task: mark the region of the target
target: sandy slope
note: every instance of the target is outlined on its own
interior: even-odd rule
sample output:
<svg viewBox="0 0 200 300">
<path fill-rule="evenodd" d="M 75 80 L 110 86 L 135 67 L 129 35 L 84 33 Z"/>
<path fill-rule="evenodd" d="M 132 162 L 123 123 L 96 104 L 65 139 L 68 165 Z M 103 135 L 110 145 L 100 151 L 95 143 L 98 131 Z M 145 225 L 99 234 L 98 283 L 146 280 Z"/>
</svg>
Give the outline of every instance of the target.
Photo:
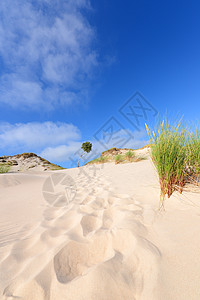
<svg viewBox="0 0 200 300">
<path fill-rule="evenodd" d="M 7 170 L 9 173 L 24 172 L 28 171 L 32 172 L 39 171 L 45 171 L 49 170 L 50 171 L 55 170 L 59 170 L 63 169 L 63 168 L 57 165 L 51 163 L 45 159 L 33 153 L 21 153 L 23 154 L 19 154 L 11 156 L 1 156 L 0 159 L 0 166 L 4 166 L 2 167 L 7 168 L 9 169 Z"/>
<path fill-rule="evenodd" d="M 159 187 L 156 173 L 149 160 L 130 164 L 119 165 L 109 164 L 84 167 L 77 169 L 54 172 L 25 174 L 0 174 L 0 299 L 51 300 L 130 300 L 138 299 L 147 300 L 195 300 L 200 299 L 200 193 L 185 192 L 183 195 L 175 194 L 165 203 L 165 212 L 158 212 Z"/>
</svg>

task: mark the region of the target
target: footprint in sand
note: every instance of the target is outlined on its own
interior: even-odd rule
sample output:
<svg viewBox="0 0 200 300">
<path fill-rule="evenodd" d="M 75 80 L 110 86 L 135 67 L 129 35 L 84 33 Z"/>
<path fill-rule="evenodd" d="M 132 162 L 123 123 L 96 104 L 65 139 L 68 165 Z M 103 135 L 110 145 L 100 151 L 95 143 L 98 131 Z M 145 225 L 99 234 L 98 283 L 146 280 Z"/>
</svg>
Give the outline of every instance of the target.
<svg viewBox="0 0 200 300">
<path fill-rule="evenodd" d="M 71 241 L 64 247 L 58 253 L 54 258 L 54 268 L 57 278 L 59 282 L 65 284 L 74 279 L 82 275 L 87 273 L 90 268 L 111 258 L 115 255 L 115 251 L 113 251 L 112 246 L 112 239 L 110 235 L 101 234 L 101 235 L 95 237 L 86 243 L 79 243 L 75 241 Z"/>
<path fill-rule="evenodd" d="M 97 230 L 101 227 L 102 223 L 102 222 L 98 217 L 91 215 L 85 215 L 87 216 L 83 216 L 81 222 L 80 221 L 83 231 L 83 235 L 86 236 L 90 233 Z"/>
</svg>

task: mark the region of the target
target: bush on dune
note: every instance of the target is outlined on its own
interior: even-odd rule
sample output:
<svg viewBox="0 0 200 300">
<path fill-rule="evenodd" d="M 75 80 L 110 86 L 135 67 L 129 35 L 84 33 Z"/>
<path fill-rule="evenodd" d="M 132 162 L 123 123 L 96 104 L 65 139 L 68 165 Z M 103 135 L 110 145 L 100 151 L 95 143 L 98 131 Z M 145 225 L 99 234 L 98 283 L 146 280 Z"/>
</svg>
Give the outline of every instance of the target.
<svg viewBox="0 0 200 300">
<path fill-rule="evenodd" d="M 133 161 L 132 160 L 135 156 L 134 152 L 130 150 L 127 152 L 126 152 L 125 156 L 129 161 Z"/>
<path fill-rule="evenodd" d="M 123 160 L 123 156 L 120 154 L 119 154 L 115 156 L 115 164 L 121 163 Z"/>
<path fill-rule="evenodd" d="M 147 131 L 149 136 L 151 148 L 151 154 L 152 160 L 157 170 L 159 176 L 161 192 L 161 198 L 159 208 L 163 207 L 163 202 L 166 194 L 169 198 L 175 189 L 181 192 L 189 173 L 198 178 L 200 169 L 200 134 L 198 130 L 194 133 L 189 133 L 186 129 L 182 127 L 180 122 L 174 126 L 170 126 L 167 121 L 163 121 L 157 129 L 151 133 L 147 125 L 146 126 Z"/>
<path fill-rule="evenodd" d="M 3 164 L 1 164 L 0 167 L 0 174 L 5 173 L 7 173 L 9 171 L 10 167 L 10 166 Z"/>
</svg>

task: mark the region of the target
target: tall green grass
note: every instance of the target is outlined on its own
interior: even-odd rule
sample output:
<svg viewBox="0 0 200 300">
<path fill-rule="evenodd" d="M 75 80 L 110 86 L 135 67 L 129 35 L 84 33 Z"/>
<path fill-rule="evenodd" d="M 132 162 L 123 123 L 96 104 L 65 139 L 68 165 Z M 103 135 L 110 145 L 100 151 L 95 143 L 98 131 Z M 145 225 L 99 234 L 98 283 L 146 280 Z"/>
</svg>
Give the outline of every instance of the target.
<svg viewBox="0 0 200 300">
<path fill-rule="evenodd" d="M 196 182 L 196 184 L 198 184 L 200 171 L 200 130 L 197 129 L 193 132 L 188 132 L 187 139 L 187 158 L 186 163 L 187 161 L 186 170 L 187 174 L 190 178 L 191 181 Z"/>
<path fill-rule="evenodd" d="M 161 123 L 159 127 L 152 133 L 146 124 L 146 127 L 149 136 L 151 148 L 151 155 L 159 176 L 161 192 L 161 199 L 159 209 L 162 205 L 166 194 L 169 198 L 175 189 L 181 192 L 189 173 L 194 176 L 199 177 L 200 165 L 200 134 L 198 130 L 194 133 L 189 133 L 187 129 L 182 127 L 180 121 L 178 125 L 170 126 L 167 120 Z"/>
</svg>

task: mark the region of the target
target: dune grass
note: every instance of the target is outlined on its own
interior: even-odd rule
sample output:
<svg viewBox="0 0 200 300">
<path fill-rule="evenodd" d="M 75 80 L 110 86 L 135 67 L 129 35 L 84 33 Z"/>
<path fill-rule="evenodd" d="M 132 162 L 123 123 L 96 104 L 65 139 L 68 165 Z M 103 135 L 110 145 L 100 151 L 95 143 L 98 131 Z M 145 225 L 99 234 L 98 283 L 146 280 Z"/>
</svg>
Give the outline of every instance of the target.
<svg viewBox="0 0 200 300">
<path fill-rule="evenodd" d="M 92 164 L 96 163 L 101 164 L 105 163 L 109 161 L 109 156 L 101 156 L 97 158 L 92 160 L 93 161 L 91 161 L 85 164 L 87 165 L 88 164 Z"/>
<path fill-rule="evenodd" d="M 109 157 L 107 156 L 99 156 L 101 157 L 97 158 L 97 162 L 102 163 L 104 163 L 108 161 L 109 159 Z"/>
<path fill-rule="evenodd" d="M 190 179 L 191 182 L 195 182 L 197 185 L 199 181 L 200 167 L 200 130 L 197 129 L 193 132 L 188 132 L 187 137 L 187 151 L 186 166 L 186 170 L 187 174 Z"/>
<path fill-rule="evenodd" d="M 136 157 L 135 157 L 133 161 L 135 162 L 144 161 L 142 160 L 147 160 L 147 157 L 143 156 L 138 156 Z"/>
<path fill-rule="evenodd" d="M 146 126 L 147 131 L 149 136 L 151 148 L 151 154 L 152 160 L 157 170 L 159 176 L 161 192 L 161 198 L 159 208 L 163 207 L 163 202 L 166 194 L 169 198 L 175 189 L 181 192 L 186 180 L 189 176 L 196 179 L 197 184 L 200 170 L 200 132 L 198 129 L 194 132 L 189 133 L 187 129 L 183 127 L 179 121 L 178 125 L 170 126 L 167 120 L 161 123 L 158 129 L 157 129 L 151 133 L 147 125 Z"/>
<path fill-rule="evenodd" d="M 116 155 L 114 159 L 115 159 L 115 164 L 117 164 L 123 162 L 124 158 L 123 160 L 123 155 L 119 154 L 117 155 Z"/>
<path fill-rule="evenodd" d="M 135 156 L 134 152 L 130 150 L 125 153 L 125 157 L 128 161 L 132 161 Z"/>
<path fill-rule="evenodd" d="M 10 167 L 9 165 L 4 164 L 0 164 L 0 174 L 5 173 L 7 173 L 9 171 Z"/>
<path fill-rule="evenodd" d="M 105 153 L 110 153 L 111 151 L 122 150 L 120 149 L 116 148 L 112 148 L 107 151 L 103 152 L 104 155 L 101 155 L 101 156 L 86 163 L 86 165 L 91 164 L 101 164 L 109 162 L 115 162 L 115 164 L 137 162 L 147 159 L 146 157 L 141 155 L 137 156 L 133 150 L 131 149 L 123 149 L 123 150 L 127 150 L 124 154 L 120 153 L 115 155 L 108 154 L 110 155 L 105 155 Z"/>
</svg>

